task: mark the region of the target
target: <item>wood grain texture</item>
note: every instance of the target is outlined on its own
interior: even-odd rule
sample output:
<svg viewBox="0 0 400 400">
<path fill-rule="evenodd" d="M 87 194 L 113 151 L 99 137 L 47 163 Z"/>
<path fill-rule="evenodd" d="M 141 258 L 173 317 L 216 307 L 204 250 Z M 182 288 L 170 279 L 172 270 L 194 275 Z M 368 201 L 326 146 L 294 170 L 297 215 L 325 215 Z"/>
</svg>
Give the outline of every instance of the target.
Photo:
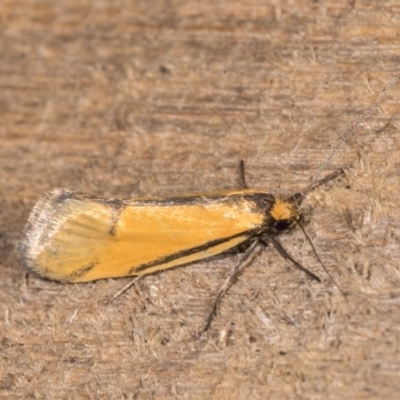
<svg viewBox="0 0 400 400">
<path fill-rule="evenodd" d="M 400 11 L 397 1 L 208 1 L 68 1 L 3 0 L 0 4 L 0 277 L 0 330 L 2 349 L 0 368 L 0 397 L 27 398 L 93 398 L 288 399 L 397 398 L 400 390 L 400 309 L 400 233 L 399 184 L 400 178 L 399 87 L 393 88 L 375 114 L 357 129 L 349 142 L 336 155 L 326 172 L 348 165 L 347 177 L 310 195 L 301 207 L 306 215 L 306 227 L 326 265 L 349 296 L 346 302 L 328 280 L 321 284 L 310 282 L 269 248 L 258 253 L 222 302 L 209 334 L 199 340 L 193 337 L 204 323 L 214 295 L 239 258 L 235 253 L 147 277 L 108 307 L 102 302 L 127 282 L 117 279 L 85 284 L 63 284 L 32 278 L 26 280 L 13 252 L 35 200 L 56 186 L 107 197 L 164 196 L 237 188 L 237 166 L 240 159 L 246 160 L 248 185 L 276 194 L 290 195 L 306 186 L 339 136 L 376 98 L 399 69 L 400 44 L 398 38 Z M 301 233 L 296 230 L 281 239 L 286 248 L 309 269 L 324 277 Z"/>
</svg>

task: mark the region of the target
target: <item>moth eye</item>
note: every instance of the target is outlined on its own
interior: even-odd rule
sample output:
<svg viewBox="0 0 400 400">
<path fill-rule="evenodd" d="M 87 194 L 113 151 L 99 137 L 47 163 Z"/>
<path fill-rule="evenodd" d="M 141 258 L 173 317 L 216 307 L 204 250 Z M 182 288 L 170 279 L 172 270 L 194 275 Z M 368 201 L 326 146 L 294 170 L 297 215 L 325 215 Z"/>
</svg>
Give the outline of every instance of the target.
<svg viewBox="0 0 400 400">
<path fill-rule="evenodd" d="M 288 219 L 280 219 L 282 220 L 278 220 L 274 221 L 273 226 L 275 229 L 275 230 L 280 232 L 285 230 L 289 228 L 292 224 L 292 220 Z"/>
</svg>

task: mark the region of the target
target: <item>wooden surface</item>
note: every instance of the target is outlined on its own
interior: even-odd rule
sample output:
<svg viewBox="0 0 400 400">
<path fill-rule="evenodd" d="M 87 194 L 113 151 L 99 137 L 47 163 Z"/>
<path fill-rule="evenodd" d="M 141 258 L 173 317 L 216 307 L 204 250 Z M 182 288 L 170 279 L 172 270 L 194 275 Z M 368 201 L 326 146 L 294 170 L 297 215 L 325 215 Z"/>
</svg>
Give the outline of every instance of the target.
<svg viewBox="0 0 400 400">
<path fill-rule="evenodd" d="M 48 189 L 65 187 L 107 197 L 163 196 L 237 188 L 237 161 L 246 160 L 249 185 L 286 196 L 306 187 L 342 132 L 372 105 L 391 78 L 399 73 L 399 39 L 400 9 L 396 1 L 178 1 L 0 1 L 0 283 L 0 398 L 147 399 L 187 398 L 192 399 L 343 399 L 396 399 L 400 390 L 400 229 L 399 190 L 400 186 L 399 87 L 394 87 L 372 117 L 358 127 L 348 143 L 335 156 L 325 173 L 343 166 L 349 167 L 346 177 L 310 195 L 304 205 L 306 227 L 328 269 L 349 296 L 346 302 L 323 274 L 299 229 L 281 237 L 282 244 L 304 265 L 325 279 L 318 285 L 294 270 L 271 248 L 260 251 L 223 300 L 209 333 L 197 340 L 194 335 L 203 326 L 214 295 L 241 255 L 233 253 L 146 277 L 108 307 L 103 302 L 126 283 L 126 279 L 105 280 L 86 284 L 59 284 L 30 275 L 27 281 L 14 250 L 32 206 Z"/>
</svg>

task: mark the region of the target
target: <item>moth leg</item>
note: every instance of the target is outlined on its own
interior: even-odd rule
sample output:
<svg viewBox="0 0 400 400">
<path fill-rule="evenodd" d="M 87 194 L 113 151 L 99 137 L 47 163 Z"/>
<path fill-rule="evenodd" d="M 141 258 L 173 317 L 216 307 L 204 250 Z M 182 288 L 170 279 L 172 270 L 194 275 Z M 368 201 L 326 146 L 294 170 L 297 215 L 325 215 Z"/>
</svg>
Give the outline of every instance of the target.
<svg viewBox="0 0 400 400">
<path fill-rule="evenodd" d="M 134 284 L 141 278 L 145 275 L 139 275 L 137 276 L 136 276 L 119 290 L 109 299 L 104 302 L 106 306 L 107 305 L 108 305 L 125 292 Z"/>
<path fill-rule="evenodd" d="M 239 185 L 241 189 L 248 189 L 248 186 L 245 179 L 245 168 L 244 161 L 242 160 L 240 160 L 239 167 Z"/>
<path fill-rule="evenodd" d="M 287 252 L 277 240 L 271 235 L 270 236 L 269 234 L 268 239 L 274 246 L 283 258 L 291 262 L 294 267 L 300 270 L 310 277 L 318 282 L 321 282 L 320 278 L 305 268 L 290 255 Z M 262 240 L 260 240 L 260 242 L 266 245 L 266 243 Z"/>
<path fill-rule="evenodd" d="M 206 332 L 210 327 L 212 321 L 217 309 L 218 304 L 223 296 L 224 296 L 232 284 L 237 275 L 244 269 L 247 263 L 254 251 L 256 247 L 259 242 L 257 238 L 246 251 L 243 255 L 239 262 L 235 267 L 230 275 L 226 279 L 219 291 L 212 305 L 211 311 L 209 315 L 205 326 L 202 332 Z"/>
</svg>

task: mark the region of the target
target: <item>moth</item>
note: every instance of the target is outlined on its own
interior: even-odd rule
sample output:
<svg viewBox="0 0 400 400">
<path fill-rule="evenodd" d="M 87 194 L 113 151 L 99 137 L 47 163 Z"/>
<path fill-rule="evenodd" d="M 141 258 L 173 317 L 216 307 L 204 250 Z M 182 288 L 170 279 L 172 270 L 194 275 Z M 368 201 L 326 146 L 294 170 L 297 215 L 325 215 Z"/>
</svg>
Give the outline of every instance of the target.
<svg viewBox="0 0 400 400">
<path fill-rule="evenodd" d="M 296 225 L 300 225 L 301 213 L 299 208 L 303 199 L 310 191 L 337 178 L 344 170 L 336 171 L 322 179 L 314 181 L 308 188 L 287 198 L 275 197 L 272 193 L 247 188 L 244 175 L 244 162 L 240 163 L 240 189 L 207 194 L 161 198 L 122 199 L 105 199 L 61 188 L 55 189 L 38 201 L 31 212 L 20 243 L 19 251 L 22 264 L 41 277 L 63 282 L 84 282 L 107 278 L 114 278 L 148 274 L 207 258 L 238 246 L 246 242 L 251 243 L 231 275 L 226 281 L 216 297 L 205 330 L 209 327 L 219 300 L 232 282 L 234 276 L 242 267 L 258 243 L 272 243 L 281 255 L 311 278 L 319 281 L 318 277 L 292 258 L 280 244 L 277 236 Z M 368 116 L 399 78 L 395 77 L 371 108 L 342 136 L 317 174 L 321 173 L 341 144 L 350 136 L 356 125 Z"/>
</svg>

